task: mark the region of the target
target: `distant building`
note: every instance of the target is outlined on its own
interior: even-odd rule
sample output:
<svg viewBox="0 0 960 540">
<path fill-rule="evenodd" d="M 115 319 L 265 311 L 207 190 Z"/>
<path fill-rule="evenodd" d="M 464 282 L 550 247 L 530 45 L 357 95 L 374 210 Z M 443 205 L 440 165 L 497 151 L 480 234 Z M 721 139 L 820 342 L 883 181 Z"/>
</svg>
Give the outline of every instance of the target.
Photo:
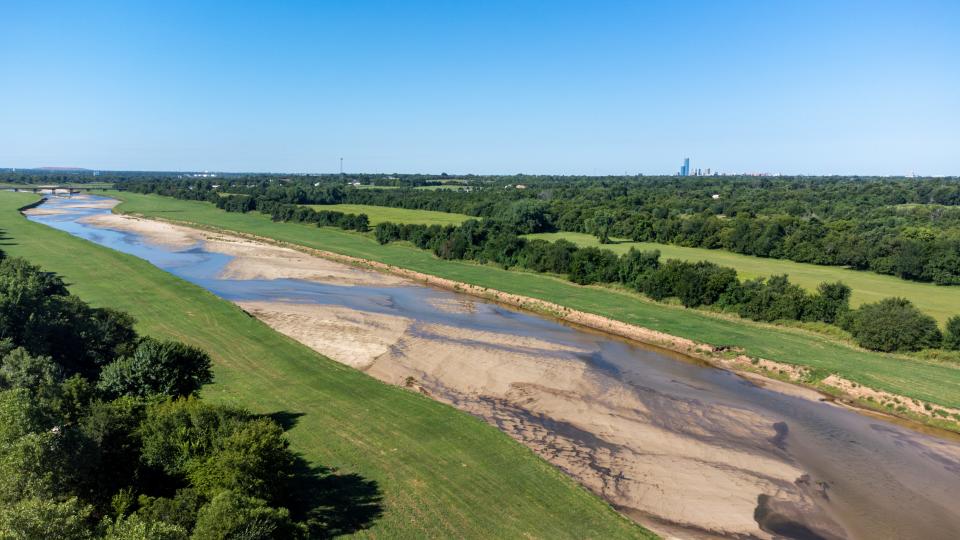
<svg viewBox="0 0 960 540">
<path fill-rule="evenodd" d="M 689 176 L 690 172 L 690 162 L 689 158 L 684 158 L 684 161 L 682 166 L 681 167 L 679 175 L 682 176 Z"/>
<path fill-rule="evenodd" d="M 712 194 L 712 199 L 716 200 L 721 198 L 720 194 Z"/>
</svg>

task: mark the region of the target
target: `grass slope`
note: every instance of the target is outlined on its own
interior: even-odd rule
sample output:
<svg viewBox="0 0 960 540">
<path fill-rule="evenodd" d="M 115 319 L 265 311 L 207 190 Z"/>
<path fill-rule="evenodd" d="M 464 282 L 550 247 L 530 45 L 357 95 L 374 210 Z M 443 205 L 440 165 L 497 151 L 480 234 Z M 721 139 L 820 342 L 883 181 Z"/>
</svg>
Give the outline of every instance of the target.
<svg viewBox="0 0 960 540">
<path fill-rule="evenodd" d="M 457 225 L 472 218 L 468 215 L 424 210 L 416 210 L 369 205 L 351 204 L 335 204 L 331 205 L 308 205 L 314 210 L 331 210 L 346 213 L 358 214 L 362 213 L 367 215 L 372 226 L 382 222 L 404 223 L 432 225 Z"/>
<path fill-rule="evenodd" d="M 859 350 L 824 336 L 805 331 L 721 318 L 702 312 L 647 301 L 637 295 L 599 287 L 581 287 L 562 279 L 534 273 L 510 271 L 466 262 L 439 260 L 428 252 L 398 243 L 382 246 L 368 236 L 331 228 L 318 228 L 302 224 L 275 223 L 260 213 L 227 213 L 208 203 L 179 200 L 161 196 L 124 193 L 111 193 L 125 200 L 119 210 L 254 234 L 311 247 L 378 261 L 467 283 L 533 297 L 714 345 L 734 345 L 742 347 L 751 355 L 789 363 L 809 366 L 838 374 L 867 386 L 952 407 L 960 407 L 960 366 Z"/>
<path fill-rule="evenodd" d="M 708 261 L 721 265 L 735 268 L 741 280 L 787 273 L 793 282 L 813 292 L 821 282 L 843 281 L 853 289 L 851 303 L 855 306 L 893 296 L 901 296 L 909 299 L 922 310 L 934 317 L 942 324 L 951 316 L 960 314 L 960 286 L 938 286 L 933 284 L 908 281 L 892 276 L 832 266 L 823 266 L 738 254 L 722 250 L 713 250 L 654 243 L 622 241 L 601 246 L 595 236 L 580 233 L 535 233 L 525 237 L 551 241 L 565 239 L 581 246 L 603 247 L 618 253 L 625 253 L 632 248 L 643 250 L 660 250 L 663 259 L 677 259 L 691 261 Z"/>
<path fill-rule="evenodd" d="M 193 343 L 210 352 L 215 359 L 215 383 L 203 391 L 207 399 L 242 405 L 260 413 L 285 412 L 300 416 L 288 435 L 294 448 L 315 464 L 336 467 L 340 473 L 355 473 L 378 483 L 383 495 L 384 514 L 362 535 L 372 537 L 484 537 L 591 538 L 645 537 L 646 533 L 518 443 L 477 419 L 412 392 L 381 383 L 361 373 L 330 360 L 277 333 L 228 302 L 132 256 L 116 252 L 23 218 L 15 209 L 37 199 L 31 194 L 1 193 L 0 198 L 0 229 L 5 237 L 0 246 L 10 255 L 24 257 L 66 278 L 72 292 L 94 305 L 118 308 L 134 314 L 141 332 Z"/>
</svg>

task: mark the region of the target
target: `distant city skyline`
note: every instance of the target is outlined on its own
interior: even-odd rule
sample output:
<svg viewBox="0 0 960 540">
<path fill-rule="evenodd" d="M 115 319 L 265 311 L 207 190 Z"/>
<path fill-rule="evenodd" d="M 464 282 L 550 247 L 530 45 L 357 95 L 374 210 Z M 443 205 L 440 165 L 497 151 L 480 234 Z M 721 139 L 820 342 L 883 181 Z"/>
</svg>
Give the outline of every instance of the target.
<svg viewBox="0 0 960 540">
<path fill-rule="evenodd" d="M 5 78 L 0 94 L 0 167 L 72 166 L 105 170 L 203 170 L 233 172 L 336 173 L 342 156 L 344 172 L 487 174 L 677 175 L 677 160 L 690 155 L 695 170 L 734 173 L 943 176 L 960 174 L 960 79 L 956 55 L 960 48 L 960 3 L 948 1 L 832 2 L 774 3 L 755 1 L 540 3 L 349 2 L 223 3 L 174 1 L 154 4 L 96 0 L 84 2 L 5 3 L 0 52 Z M 689 21 L 689 29 L 678 36 L 675 20 Z"/>
</svg>

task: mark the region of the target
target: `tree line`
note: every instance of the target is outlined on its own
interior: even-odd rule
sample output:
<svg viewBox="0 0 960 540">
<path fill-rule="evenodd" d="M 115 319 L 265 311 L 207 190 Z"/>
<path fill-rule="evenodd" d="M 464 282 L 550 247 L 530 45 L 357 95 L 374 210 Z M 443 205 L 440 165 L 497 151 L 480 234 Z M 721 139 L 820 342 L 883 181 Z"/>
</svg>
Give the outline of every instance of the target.
<svg viewBox="0 0 960 540">
<path fill-rule="evenodd" d="M 213 181 L 131 179 L 123 188 L 215 202 L 217 190 L 288 204 L 363 204 L 460 213 L 481 218 L 503 219 L 513 208 L 523 207 L 535 226 L 518 229 L 516 233 L 562 231 L 594 234 L 602 243 L 614 238 L 706 248 L 814 264 L 846 266 L 941 285 L 960 285 L 960 180 L 952 178 L 785 177 L 781 178 L 729 177 L 561 177 L 519 176 L 467 177 L 471 191 L 415 190 L 400 182 L 401 189 L 355 189 L 330 176 L 306 179 L 242 178 Z M 421 176 L 415 182 L 430 182 Z"/>
<path fill-rule="evenodd" d="M 841 282 L 820 284 L 816 293 L 811 293 L 790 282 L 786 275 L 740 281 L 735 269 L 705 261 L 691 262 L 670 259 L 661 261 L 659 252 L 632 249 L 621 257 L 609 250 L 595 247 L 579 247 L 568 241 L 529 240 L 514 233 L 517 224 L 490 220 L 470 220 L 458 226 L 380 223 L 373 230 L 374 237 L 381 244 L 404 240 L 443 259 L 472 260 L 481 263 L 496 263 L 504 268 L 519 267 L 535 271 L 564 275 L 572 282 L 583 285 L 598 284 L 615 284 L 627 287 L 660 302 L 675 297 L 683 306 L 691 308 L 708 306 L 757 321 L 791 320 L 834 324 L 848 331 L 862 347 L 888 352 L 942 347 L 960 350 L 960 316 L 950 318 L 945 337 L 933 318 L 923 313 L 906 299 L 890 299 L 851 310 L 849 303 L 851 289 Z"/>
<path fill-rule="evenodd" d="M 213 200 L 217 207 L 229 212 L 239 212 L 243 213 L 256 210 L 261 213 L 270 215 L 272 221 L 316 224 L 318 226 L 327 226 L 338 227 L 345 230 L 353 230 L 366 233 L 369 229 L 369 217 L 365 214 L 354 214 L 328 210 L 317 211 L 305 206 L 274 201 L 263 197 L 256 197 L 245 195 L 226 195 Z"/>
<path fill-rule="evenodd" d="M 239 408 L 208 403 L 196 397 L 199 390 L 213 380 L 210 357 L 202 350 L 186 344 L 137 334 L 132 317 L 116 310 L 91 307 L 68 292 L 63 280 L 18 258 L 0 259 L 0 479 L 0 537 L 15 539 L 57 539 L 170 540 L 306 538 L 343 532 L 343 526 L 322 501 L 321 475 L 291 451 L 282 427 L 274 420 Z"/>
</svg>

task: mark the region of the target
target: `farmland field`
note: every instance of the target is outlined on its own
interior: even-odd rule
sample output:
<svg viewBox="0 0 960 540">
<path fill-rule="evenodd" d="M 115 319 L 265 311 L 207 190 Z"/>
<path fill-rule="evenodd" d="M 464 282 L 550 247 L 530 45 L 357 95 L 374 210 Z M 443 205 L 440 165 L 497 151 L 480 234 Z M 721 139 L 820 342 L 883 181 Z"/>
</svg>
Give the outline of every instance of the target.
<svg viewBox="0 0 960 540">
<path fill-rule="evenodd" d="M 428 252 L 398 243 L 381 246 L 370 236 L 328 228 L 319 228 L 301 224 L 272 222 L 268 216 L 256 213 L 227 213 L 208 203 L 180 200 L 160 196 L 113 192 L 124 202 L 118 210 L 194 224 L 254 234 L 305 246 L 382 262 L 454 280 L 545 300 L 678 336 L 716 345 L 737 345 L 751 355 L 838 373 L 847 378 L 870 387 L 954 407 L 960 406 L 960 366 L 903 356 L 869 352 L 853 348 L 829 337 L 800 330 L 721 318 L 702 312 L 647 301 L 638 295 L 600 287 L 581 287 L 564 280 L 540 274 L 512 271 L 460 261 L 439 260 Z"/>
<path fill-rule="evenodd" d="M 136 317 L 141 333 L 180 340 L 205 348 L 214 358 L 215 383 L 203 389 L 204 399 L 247 407 L 258 413 L 280 413 L 296 421 L 288 433 L 293 448 L 314 464 L 332 467 L 341 475 L 355 474 L 375 482 L 383 497 L 383 514 L 362 537 L 466 537 L 607 538 L 644 537 L 647 533 L 521 445 L 480 420 L 415 393 L 384 384 L 357 371 L 330 360 L 281 335 L 233 305 L 146 262 L 25 219 L 15 209 L 38 199 L 34 194 L 0 192 L 0 229 L 4 235 L 3 250 L 62 275 L 73 293 L 92 304 L 124 310 Z M 155 208 L 169 218 L 179 214 L 179 208 Z M 197 208 L 215 208 L 203 202 Z"/>
<path fill-rule="evenodd" d="M 314 210 L 331 210 L 345 213 L 360 214 L 366 214 L 369 218 L 372 225 L 383 222 L 404 223 L 432 225 L 457 225 L 469 219 L 475 219 L 468 215 L 424 210 L 416 210 L 369 205 L 349 204 L 337 204 L 333 205 L 308 205 Z"/>
<path fill-rule="evenodd" d="M 735 268 L 740 278 L 745 279 L 782 274 L 788 274 L 791 281 L 813 292 L 821 282 L 842 281 L 853 289 L 851 303 L 854 307 L 864 303 L 874 302 L 886 297 L 897 296 L 907 298 L 922 310 L 934 317 L 942 324 L 951 316 L 960 314 L 960 286 L 943 286 L 904 280 L 892 276 L 837 267 L 799 263 L 780 259 L 764 258 L 733 253 L 728 251 L 686 247 L 664 244 L 614 240 L 614 243 L 601 246 L 595 236 L 581 233 L 562 232 L 525 235 L 529 238 L 537 238 L 550 241 L 565 239 L 581 246 L 597 246 L 624 254 L 632 248 L 643 250 L 660 250 L 662 259 L 679 259 L 689 261 L 705 260 L 721 265 Z"/>
</svg>

